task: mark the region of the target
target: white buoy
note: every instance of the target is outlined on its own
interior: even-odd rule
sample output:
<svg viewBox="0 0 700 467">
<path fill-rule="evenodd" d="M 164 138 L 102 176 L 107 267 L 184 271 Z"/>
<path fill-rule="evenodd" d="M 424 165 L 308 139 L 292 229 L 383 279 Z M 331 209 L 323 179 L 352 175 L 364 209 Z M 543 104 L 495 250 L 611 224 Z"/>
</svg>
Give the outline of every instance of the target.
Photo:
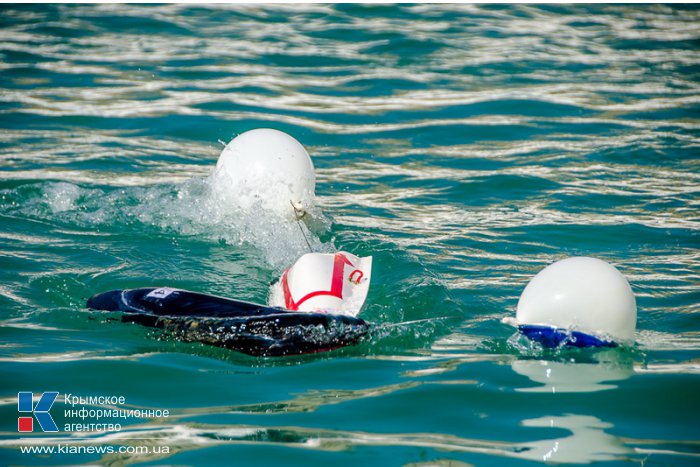
<svg viewBox="0 0 700 467">
<path fill-rule="evenodd" d="M 602 260 L 589 257 L 571 257 L 551 264 L 538 273 L 528 284 L 521 295 L 517 308 L 516 321 L 518 325 L 529 325 L 548 326 L 568 330 L 577 331 L 590 335 L 611 339 L 616 342 L 632 342 L 634 338 L 637 312 L 635 297 L 627 280 L 614 266 Z"/>
<path fill-rule="evenodd" d="M 315 179 L 314 166 L 308 153 L 298 141 L 286 133 L 272 129 L 254 129 L 237 136 L 223 150 L 216 164 L 216 176 L 225 183 L 229 183 L 238 200 L 246 207 L 257 201 L 264 207 L 288 214 L 293 214 L 292 205 L 302 213 L 313 205 L 315 193 Z"/>
</svg>

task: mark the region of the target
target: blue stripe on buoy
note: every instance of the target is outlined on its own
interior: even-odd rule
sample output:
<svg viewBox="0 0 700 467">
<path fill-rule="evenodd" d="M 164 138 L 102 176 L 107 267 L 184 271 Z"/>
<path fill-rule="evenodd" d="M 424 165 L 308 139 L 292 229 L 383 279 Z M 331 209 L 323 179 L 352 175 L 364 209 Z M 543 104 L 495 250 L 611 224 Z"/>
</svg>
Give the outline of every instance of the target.
<svg viewBox="0 0 700 467">
<path fill-rule="evenodd" d="M 604 340 L 594 336 L 577 331 L 570 331 L 563 329 L 548 326 L 536 325 L 519 325 L 517 329 L 528 338 L 541 344 L 547 348 L 553 348 L 562 346 L 579 347 L 616 347 L 618 344 L 612 341 Z"/>
</svg>

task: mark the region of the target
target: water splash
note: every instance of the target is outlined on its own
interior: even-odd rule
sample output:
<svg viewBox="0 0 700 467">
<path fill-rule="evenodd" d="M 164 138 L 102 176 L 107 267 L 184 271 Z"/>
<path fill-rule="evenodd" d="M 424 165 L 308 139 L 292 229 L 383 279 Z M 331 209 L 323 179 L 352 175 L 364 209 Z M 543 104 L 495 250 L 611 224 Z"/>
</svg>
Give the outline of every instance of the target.
<svg viewBox="0 0 700 467">
<path fill-rule="evenodd" d="M 59 182 L 29 185 L 0 191 L 0 208 L 2 212 L 92 229 L 121 224 L 131 229 L 143 228 L 186 237 L 193 237 L 240 247 L 248 245 L 258 250 L 266 262 L 273 268 L 279 269 L 290 264 L 308 250 L 307 238 L 315 252 L 333 252 L 333 244 L 320 242 L 319 236 L 330 228 L 330 220 L 316 207 L 309 209 L 307 221 L 299 224 L 290 216 L 266 209 L 260 199 L 267 193 L 233 193 L 213 175 L 207 178 L 193 178 L 181 184 L 173 185 L 168 184 L 143 187 L 126 187 L 117 189 L 99 188 L 87 188 L 67 182 Z"/>
</svg>

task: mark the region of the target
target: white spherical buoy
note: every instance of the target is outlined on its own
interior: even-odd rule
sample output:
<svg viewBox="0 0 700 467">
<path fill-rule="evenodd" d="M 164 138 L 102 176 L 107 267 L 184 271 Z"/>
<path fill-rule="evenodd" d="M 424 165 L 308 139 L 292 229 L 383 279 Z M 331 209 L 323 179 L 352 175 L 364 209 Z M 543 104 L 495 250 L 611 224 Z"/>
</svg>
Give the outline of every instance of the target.
<svg viewBox="0 0 700 467">
<path fill-rule="evenodd" d="M 264 207 L 286 213 L 293 213 L 292 203 L 299 212 L 308 209 L 313 203 L 315 192 L 315 179 L 314 166 L 308 153 L 298 141 L 286 133 L 272 129 L 254 129 L 241 134 L 232 140 L 223 150 L 216 164 L 217 176 L 224 177 L 235 191 L 236 196 L 248 199 L 258 199 Z"/>
<path fill-rule="evenodd" d="M 637 313 L 635 297 L 627 280 L 614 266 L 602 260 L 589 257 L 570 257 L 551 264 L 538 273 L 525 288 L 518 302 L 516 320 L 519 325 L 532 325 L 549 326 L 611 339 L 616 342 L 630 342 L 634 340 Z"/>
</svg>

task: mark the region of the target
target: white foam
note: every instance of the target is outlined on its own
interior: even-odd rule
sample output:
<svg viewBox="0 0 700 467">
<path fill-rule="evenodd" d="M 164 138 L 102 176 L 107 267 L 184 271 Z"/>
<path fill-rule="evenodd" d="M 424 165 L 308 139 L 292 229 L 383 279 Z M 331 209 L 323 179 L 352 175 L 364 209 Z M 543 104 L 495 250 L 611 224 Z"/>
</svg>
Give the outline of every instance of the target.
<svg viewBox="0 0 700 467">
<path fill-rule="evenodd" d="M 80 188 L 74 184 L 63 182 L 53 183 L 47 186 L 44 191 L 44 198 L 53 213 L 57 213 L 72 210 L 76 208 L 75 203 L 80 195 Z"/>
<path fill-rule="evenodd" d="M 256 193 L 234 193 L 226 183 L 220 183 L 215 174 L 204 177 L 194 177 L 180 184 L 166 183 L 142 186 L 87 188 L 68 182 L 44 182 L 0 191 L 0 202 L 6 212 L 20 214 L 29 218 L 70 223 L 88 231 L 120 224 L 132 229 L 154 228 L 166 232 L 195 237 L 200 240 L 221 243 L 245 249 L 252 247 L 269 266 L 278 270 L 291 264 L 302 255 L 309 252 L 304 234 L 314 252 L 334 252 L 332 244 L 323 244 L 317 235 L 330 229 L 330 222 L 317 207 L 310 206 L 301 221 L 295 220 L 291 204 L 289 215 L 267 209 L 263 202 L 267 196 L 273 196 L 274 186 L 256 187 Z"/>
</svg>

